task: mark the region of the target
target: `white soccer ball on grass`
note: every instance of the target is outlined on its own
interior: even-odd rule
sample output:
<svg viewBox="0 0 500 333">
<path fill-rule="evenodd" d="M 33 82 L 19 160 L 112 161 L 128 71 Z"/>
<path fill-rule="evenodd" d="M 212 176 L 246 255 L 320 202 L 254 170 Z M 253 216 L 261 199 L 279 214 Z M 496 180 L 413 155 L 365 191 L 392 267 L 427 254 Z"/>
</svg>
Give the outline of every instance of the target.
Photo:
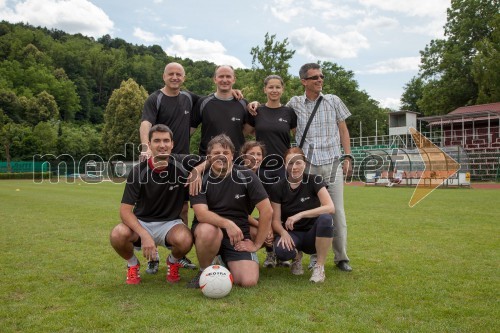
<svg viewBox="0 0 500 333">
<path fill-rule="evenodd" d="M 230 271 L 224 267 L 219 265 L 213 265 L 206 268 L 202 273 L 200 277 L 199 283 L 202 293 L 206 296 L 210 298 L 221 298 L 229 294 L 232 288 L 233 283 L 233 279 L 232 275 Z"/>
</svg>

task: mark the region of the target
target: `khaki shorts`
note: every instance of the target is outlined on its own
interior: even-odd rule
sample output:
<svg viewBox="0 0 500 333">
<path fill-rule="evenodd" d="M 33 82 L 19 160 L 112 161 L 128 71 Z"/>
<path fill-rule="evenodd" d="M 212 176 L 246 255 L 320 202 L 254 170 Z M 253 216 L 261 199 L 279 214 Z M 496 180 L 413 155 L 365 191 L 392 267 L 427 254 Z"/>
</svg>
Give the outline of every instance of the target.
<svg viewBox="0 0 500 333">
<path fill-rule="evenodd" d="M 171 245 L 166 243 L 166 238 L 169 231 L 175 226 L 179 224 L 184 224 L 181 219 L 177 219 L 171 221 L 149 222 L 145 222 L 141 220 L 138 220 L 142 227 L 146 229 L 153 239 L 157 246 L 163 246 L 170 249 Z M 141 243 L 140 237 L 134 244 L 135 249 L 138 251 L 141 249 Z"/>
</svg>

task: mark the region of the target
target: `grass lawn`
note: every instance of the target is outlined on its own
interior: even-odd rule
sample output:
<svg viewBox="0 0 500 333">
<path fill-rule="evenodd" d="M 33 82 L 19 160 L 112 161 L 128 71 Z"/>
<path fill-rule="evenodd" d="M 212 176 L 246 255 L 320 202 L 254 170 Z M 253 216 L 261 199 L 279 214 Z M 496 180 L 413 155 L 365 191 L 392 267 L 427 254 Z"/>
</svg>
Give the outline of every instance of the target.
<svg viewBox="0 0 500 333">
<path fill-rule="evenodd" d="M 184 285 L 197 272 L 181 270 L 181 283 L 169 286 L 165 281 L 165 264 L 161 262 L 161 274 L 145 275 L 143 258 L 142 283 L 137 286 L 125 285 L 125 262 L 115 254 L 108 241 L 109 230 L 119 221 L 118 212 L 123 186 L 109 183 L 97 184 L 56 184 L 6 180 L 0 182 L 1 269 L 0 300 L 0 332 L 202 332 L 207 331 L 240 332 L 489 332 L 499 331 L 500 261 L 500 190 L 438 189 L 413 208 L 407 206 L 414 189 L 375 187 L 347 186 L 345 197 L 349 231 L 349 254 L 354 271 L 346 274 L 334 268 L 332 253 L 328 258 L 326 283 L 317 285 L 309 283 L 310 272 L 298 277 L 283 268 L 262 270 L 259 286 L 248 289 L 234 287 L 229 296 L 219 300 L 206 299 L 199 290 L 187 290 Z M 188 256 L 196 262 L 194 248 Z M 166 258 L 167 250 L 161 249 L 162 260 Z M 265 254 L 262 249 L 259 254 L 262 263 Z"/>
</svg>

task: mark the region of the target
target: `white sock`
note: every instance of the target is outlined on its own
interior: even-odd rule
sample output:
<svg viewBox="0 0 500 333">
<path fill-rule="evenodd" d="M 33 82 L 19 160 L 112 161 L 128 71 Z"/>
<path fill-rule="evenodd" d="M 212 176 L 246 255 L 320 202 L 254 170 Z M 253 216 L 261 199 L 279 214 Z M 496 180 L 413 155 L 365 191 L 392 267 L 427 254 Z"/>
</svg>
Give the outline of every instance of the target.
<svg viewBox="0 0 500 333">
<path fill-rule="evenodd" d="M 170 254 L 167 259 L 169 263 L 176 263 L 178 262 L 178 258 L 177 260 L 172 254 Z"/>
<path fill-rule="evenodd" d="M 134 266 L 138 264 L 139 263 L 137 258 L 134 253 L 134 255 L 131 258 L 127 260 L 128 267 Z"/>
</svg>

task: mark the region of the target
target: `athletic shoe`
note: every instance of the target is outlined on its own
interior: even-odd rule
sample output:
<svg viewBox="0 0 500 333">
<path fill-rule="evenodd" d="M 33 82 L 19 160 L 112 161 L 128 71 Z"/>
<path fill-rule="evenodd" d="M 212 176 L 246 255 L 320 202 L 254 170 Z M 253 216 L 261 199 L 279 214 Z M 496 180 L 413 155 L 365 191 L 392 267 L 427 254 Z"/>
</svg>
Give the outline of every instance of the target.
<svg viewBox="0 0 500 333">
<path fill-rule="evenodd" d="M 185 256 L 178 260 L 179 264 L 180 263 L 182 268 L 193 269 L 193 270 L 197 268 L 198 267 L 189 260 L 186 256 Z"/>
<path fill-rule="evenodd" d="M 182 265 L 178 262 L 174 263 L 170 263 L 167 258 L 167 273 L 166 278 L 167 282 L 172 283 L 176 283 L 180 280 L 179 269 L 181 266 Z"/>
<path fill-rule="evenodd" d="M 155 260 L 151 261 L 148 261 L 148 265 L 146 271 L 147 274 L 157 274 L 159 267 L 159 260 Z"/>
<path fill-rule="evenodd" d="M 140 272 L 139 274 L 140 267 L 140 263 L 139 263 L 136 265 L 127 267 L 127 276 L 126 283 L 129 284 L 139 284 L 141 281 Z"/>
<path fill-rule="evenodd" d="M 314 268 L 317 262 L 317 256 L 316 254 L 312 254 L 310 257 L 310 262 L 308 266 L 308 269 L 311 270 Z"/>
<path fill-rule="evenodd" d="M 202 272 L 203 271 L 199 270 L 195 277 L 190 281 L 188 282 L 186 286 L 187 288 L 198 289 L 200 288 L 199 282 Z"/>
<path fill-rule="evenodd" d="M 291 265 L 290 261 L 285 261 L 277 260 L 277 264 L 276 266 L 280 267 L 284 267 L 288 268 L 292 266 Z"/>
<path fill-rule="evenodd" d="M 291 273 L 294 275 L 300 275 L 304 274 L 304 271 L 302 265 L 302 255 L 303 257 L 302 251 L 299 251 L 295 259 L 292 260 L 291 269 Z"/>
<path fill-rule="evenodd" d="M 336 265 L 339 269 L 346 272 L 350 272 L 352 271 L 352 267 L 349 265 L 348 261 L 344 260 L 343 261 L 339 261 Z"/>
<path fill-rule="evenodd" d="M 313 268 L 312 277 L 311 275 L 310 281 L 316 283 L 324 282 L 325 278 L 325 274 L 324 267 L 325 266 L 316 264 Z"/>
<path fill-rule="evenodd" d="M 263 267 L 268 268 L 274 268 L 276 265 L 276 256 L 274 252 L 266 252 L 266 258 L 263 264 Z"/>
</svg>

